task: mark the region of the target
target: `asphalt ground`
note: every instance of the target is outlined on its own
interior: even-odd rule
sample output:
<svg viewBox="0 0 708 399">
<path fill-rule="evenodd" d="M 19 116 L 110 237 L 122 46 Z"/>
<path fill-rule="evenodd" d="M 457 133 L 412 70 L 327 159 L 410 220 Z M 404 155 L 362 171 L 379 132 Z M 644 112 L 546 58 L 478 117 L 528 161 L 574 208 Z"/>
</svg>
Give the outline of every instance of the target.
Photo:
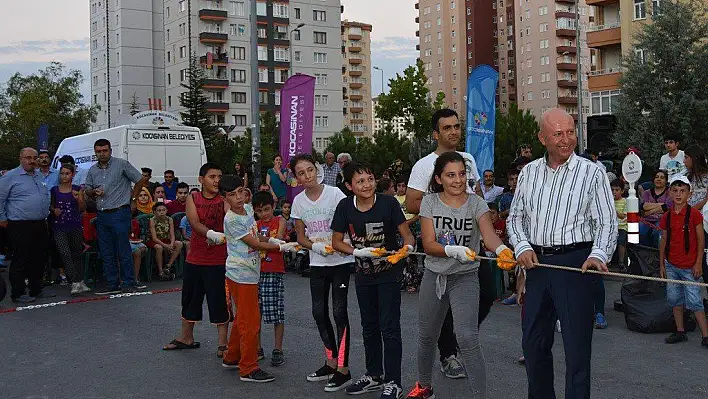
<svg viewBox="0 0 708 399">
<path fill-rule="evenodd" d="M 285 346 L 286 364 L 278 368 L 270 367 L 268 360 L 272 344 L 271 328 L 262 330 L 267 358 L 260 366 L 276 375 L 276 381 L 269 384 L 241 383 L 236 371 L 222 368 L 217 353 L 216 329 L 207 323 L 199 323 L 195 334 L 203 346 L 197 350 L 165 352 L 160 348 L 178 335 L 180 320 L 180 293 L 176 292 L 103 300 L 0 314 L 0 398 L 65 398 L 70 399 L 125 398 L 277 398 L 282 399 L 347 397 L 344 392 L 328 393 L 323 391 L 324 383 L 306 382 L 305 376 L 321 366 L 323 359 L 322 345 L 311 315 L 309 285 L 305 278 L 289 273 L 286 278 L 286 317 Z M 620 282 L 607 281 L 608 329 L 595 331 L 593 346 L 592 398 L 708 398 L 708 350 L 700 348 L 700 333 L 692 332 L 687 343 L 666 346 L 663 334 L 645 335 L 626 330 L 622 314 L 611 310 L 614 299 L 619 298 Z M 521 353 L 520 308 L 496 304 L 481 328 L 481 340 L 486 363 L 489 398 L 526 398 L 526 370 L 515 362 Z M 417 294 L 402 293 L 403 369 L 404 391 L 408 392 L 416 378 Z M 352 288 L 349 295 L 350 322 L 352 327 L 351 370 L 356 379 L 364 372 L 364 356 L 358 307 L 355 294 Z M 435 366 L 434 386 L 438 399 L 469 398 L 467 381 L 446 379 Z M 557 396 L 564 396 L 564 360 L 561 334 L 556 334 L 554 356 Z M 50 287 L 46 290 L 59 294 L 57 298 L 42 300 L 39 304 L 70 299 L 67 287 Z M 152 290 L 180 287 L 180 282 L 156 283 L 148 287 Z M 5 299 L 0 305 L 0 310 L 16 306 Z M 377 398 L 378 393 L 360 396 Z"/>
</svg>

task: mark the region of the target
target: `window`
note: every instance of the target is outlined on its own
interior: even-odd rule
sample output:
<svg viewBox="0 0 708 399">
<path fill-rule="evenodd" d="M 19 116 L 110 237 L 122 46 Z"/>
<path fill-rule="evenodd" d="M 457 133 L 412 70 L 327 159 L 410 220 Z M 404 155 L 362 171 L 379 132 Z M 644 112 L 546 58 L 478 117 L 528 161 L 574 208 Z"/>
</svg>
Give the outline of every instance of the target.
<svg viewBox="0 0 708 399">
<path fill-rule="evenodd" d="M 165 18 L 168 19 L 170 18 L 170 7 L 166 7 L 165 12 Z"/>
<path fill-rule="evenodd" d="M 289 70 L 287 69 L 277 69 L 275 72 L 275 82 L 278 83 L 284 83 L 288 78 L 289 74 Z"/>
<path fill-rule="evenodd" d="M 652 15 L 655 16 L 661 15 L 662 13 L 661 14 L 660 0 L 652 0 Z"/>
<path fill-rule="evenodd" d="M 183 69 L 181 70 L 180 71 L 180 82 L 182 82 L 186 80 L 187 78 L 187 69 Z"/>
<path fill-rule="evenodd" d="M 259 68 L 258 73 L 258 81 L 261 83 L 267 83 L 268 81 L 268 69 L 266 68 Z"/>
<path fill-rule="evenodd" d="M 186 23 L 182 23 L 178 25 L 179 29 L 179 32 L 180 36 L 184 36 L 186 33 Z"/>
<path fill-rule="evenodd" d="M 168 63 L 171 62 L 171 52 L 169 51 L 167 51 L 167 61 Z"/>
<path fill-rule="evenodd" d="M 326 21 L 326 11 L 313 10 L 313 20 L 316 21 Z"/>
<path fill-rule="evenodd" d="M 316 79 L 316 85 L 325 86 L 327 85 L 327 74 L 314 74 Z"/>
<path fill-rule="evenodd" d="M 268 104 L 268 91 L 259 91 L 259 104 L 266 105 Z"/>
<path fill-rule="evenodd" d="M 236 126 L 246 126 L 247 124 L 246 119 L 246 115 L 233 115 L 233 124 Z"/>
<path fill-rule="evenodd" d="M 327 42 L 326 32 L 316 32 L 317 31 L 313 32 L 314 39 L 313 37 L 313 39 L 315 44 L 326 44 Z"/>
<path fill-rule="evenodd" d="M 526 99 L 530 101 L 531 100 L 533 100 L 533 91 L 532 93 L 531 91 L 527 93 L 526 98 Z"/>
<path fill-rule="evenodd" d="M 186 1 L 184 0 L 182 0 L 178 2 L 179 13 L 180 12 L 182 12 L 186 11 L 187 7 Z"/>
<path fill-rule="evenodd" d="M 547 15 L 548 13 L 548 7 L 546 6 L 542 6 L 538 8 L 540 9 L 539 10 L 538 15 L 540 16 Z"/>
<path fill-rule="evenodd" d="M 438 80 L 439 83 L 442 83 L 443 81 L 443 76 L 441 75 L 439 75 Z"/>
<path fill-rule="evenodd" d="M 315 106 L 322 107 L 328 107 L 329 105 L 328 99 L 329 95 L 315 95 Z"/>
<path fill-rule="evenodd" d="M 456 51 L 456 46 L 457 45 L 453 44 L 451 50 L 454 54 Z"/>
<path fill-rule="evenodd" d="M 287 4 L 273 3 L 273 15 L 274 17 L 283 18 L 288 18 L 289 16 L 289 12 L 288 6 Z"/>
<path fill-rule="evenodd" d="M 257 2 L 256 6 L 257 10 L 257 15 L 260 16 L 267 16 L 267 4 L 264 2 Z"/>
<path fill-rule="evenodd" d="M 455 24 L 455 20 L 456 21 L 454 14 L 452 17 L 451 15 L 451 24 Z"/>
<path fill-rule="evenodd" d="M 442 32 L 438 31 L 440 32 L 437 32 L 437 38 L 438 40 L 442 40 Z"/>
<path fill-rule="evenodd" d="M 635 20 L 640 19 L 645 19 L 646 17 L 646 5 L 645 0 L 634 0 L 634 18 Z"/>
<path fill-rule="evenodd" d="M 441 18 L 438 17 L 436 21 L 437 26 L 441 26 Z"/>
<path fill-rule="evenodd" d="M 527 78 L 527 84 L 530 84 L 528 85 L 532 84 L 533 80 L 532 75 L 529 75 Z"/>
<path fill-rule="evenodd" d="M 300 30 L 297 30 L 293 31 L 293 40 L 298 41 L 302 40 L 301 39 L 301 34 Z"/>
<path fill-rule="evenodd" d="M 275 105 L 277 106 L 281 105 L 281 91 L 279 90 L 275 90 L 274 97 L 275 101 Z M 278 121 L 279 123 L 279 112 L 277 115 Z"/>
<path fill-rule="evenodd" d="M 634 50 L 633 50 L 635 55 L 639 60 L 641 64 L 644 64 L 646 61 L 646 53 L 644 49 L 640 48 L 634 48 Z"/>
<path fill-rule="evenodd" d="M 170 85 L 171 83 L 171 74 L 168 73 L 167 76 L 167 84 Z"/>
<path fill-rule="evenodd" d="M 231 95 L 231 102 L 234 103 L 246 103 L 246 93 L 244 92 L 232 92 Z"/>
<path fill-rule="evenodd" d="M 329 127 L 329 117 L 327 116 L 316 116 L 315 119 L 315 127 Z"/>
<path fill-rule="evenodd" d="M 241 16 L 245 16 L 245 3 L 241 1 L 233 1 L 233 0 L 229 2 L 229 7 L 231 15 Z"/>
<path fill-rule="evenodd" d="M 230 47 L 231 51 L 230 57 L 233 59 L 240 60 L 245 60 L 246 58 L 246 48 L 244 47 L 237 47 L 233 46 L 231 48 Z"/>
<path fill-rule="evenodd" d="M 539 32 L 544 32 L 548 31 L 548 23 L 543 23 L 539 25 Z M 527 36 L 529 34 L 528 30 L 527 32 Z"/>
<path fill-rule="evenodd" d="M 274 60 L 277 61 L 284 62 L 288 62 L 289 60 L 289 49 L 284 47 L 275 47 L 274 50 Z"/>
<path fill-rule="evenodd" d="M 592 114 L 602 114 L 611 113 L 615 110 L 619 103 L 619 98 L 621 94 L 621 90 L 615 90 L 609 91 L 595 92 L 591 93 L 591 108 Z"/>
<path fill-rule="evenodd" d="M 454 38 L 456 37 L 456 33 L 455 30 L 452 30 L 451 33 L 451 37 Z"/>
<path fill-rule="evenodd" d="M 294 61 L 299 62 L 301 62 L 301 52 L 299 51 L 294 51 L 293 55 Z"/>
<path fill-rule="evenodd" d="M 231 82 L 234 83 L 245 83 L 246 81 L 246 72 L 245 70 L 237 69 L 231 69 Z"/>
<path fill-rule="evenodd" d="M 436 6 L 436 11 L 441 11 L 441 5 L 439 2 Z"/>
<path fill-rule="evenodd" d="M 294 8 L 295 18 L 296 19 L 301 19 L 301 9 L 299 8 Z"/>
<path fill-rule="evenodd" d="M 456 59 L 453 59 L 452 62 L 452 66 L 455 67 L 457 66 L 457 62 Z"/>
<path fill-rule="evenodd" d="M 453 2 L 452 0 L 450 8 L 453 9 L 457 8 L 456 7 L 454 0 Z"/>
<path fill-rule="evenodd" d="M 318 64 L 318 63 L 322 64 L 327 63 L 327 53 L 314 52 L 314 63 Z"/>
<path fill-rule="evenodd" d="M 266 46 L 260 46 L 259 44 L 258 49 L 258 60 L 261 61 L 267 61 L 268 59 L 268 50 Z"/>
<path fill-rule="evenodd" d="M 437 50 L 437 54 L 440 55 L 442 54 L 442 47 L 438 47 Z"/>
<path fill-rule="evenodd" d="M 540 43 L 540 49 L 545 49 L 549 48 L 549 40 L 547 39 L 545 40 L 541 40 Z"/>
</svg>

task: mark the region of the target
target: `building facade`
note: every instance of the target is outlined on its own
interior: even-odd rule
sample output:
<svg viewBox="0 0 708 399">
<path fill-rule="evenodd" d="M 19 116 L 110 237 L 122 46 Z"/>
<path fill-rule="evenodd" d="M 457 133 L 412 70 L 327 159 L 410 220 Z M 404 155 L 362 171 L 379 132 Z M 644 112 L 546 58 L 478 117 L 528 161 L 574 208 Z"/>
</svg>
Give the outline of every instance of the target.
<svg viewBox="0 0 708 399">
<path fill-rule="evenodd" d="M 515 26 L 516 18 L 515 9 L 517 6 L 513 0 L 492 0 L 492 7 L 496 9 L 496 16 L 494 20 L 495 26 L 494 36 L 498 40 L 494 46 L 495 64 L 499 72 L 498 103 L 498 107 L 502 112 L 506 112 L 511 103 L 518 103 L 516 84 L 517 84 L 516 74 L 516 65 Z"/>
<path fill-rule="evenodd" d="M 141 110 L 147 110 L 149 98 L 165 99 L 165 80 L 163 13 L 162 0 L 124 0 L 120 2 L 101 0 L 90 0 L 90 55 L 91 103 L 100 107 L 96 121 L 92 126 L 92 130 L 104 129 L 121 123 L 129 112 L 135 98 Z"/>
<path fill-rule="evenodd" d="M 342 56 L 343 60 L 341 71 L 343 86 L 342 90 L 344 122 L 344 126 L 350 129 L 355 136 L 360 137 L 371 136 L 375 130 L 372 125 L 374 115 L 373 110 L 371 86 L 372 73 L 371 54 L 371 37 L 372 25 L 344 20 L 341 25 Z"/>
<path fill-rule="evenodd" d="M 378 97 L 373 97 L 371 103 L 371 115 L 373 115 L 373 128 L 374 132 L 382 130 L 386 127 L 387 122 L 375 116 L 375 109 L 378 103 Z M 392 131 L 396 133 L 400 136 L 409 136 L 409 134 L 406 130 L 404 125 L 405 123 L 405 117 L 397 117 L 391 122 Z"/>
</svg>

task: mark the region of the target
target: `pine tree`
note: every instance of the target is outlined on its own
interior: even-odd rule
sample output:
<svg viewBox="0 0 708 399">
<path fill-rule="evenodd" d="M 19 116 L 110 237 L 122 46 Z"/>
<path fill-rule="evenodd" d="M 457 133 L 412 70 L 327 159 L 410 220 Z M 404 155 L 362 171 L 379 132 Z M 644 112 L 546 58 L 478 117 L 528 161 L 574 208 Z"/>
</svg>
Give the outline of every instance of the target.
<svg viewBox="0 0 708 399">
<path fill-rule="evenodd" d="M 132 116 L 140 112 L 139 101 L 139 97 L 138 97 L 136 92 L 134 92 L 131 99 L 131 103 L 129 107 L 129 114 Z"/>
<path fill-rule="evenodd" d="M 205 95 L 203 89 L 205 78 L 205 74 L 196 56 L 192 56 L 190 60 L 190 65 L 187 71 L 187 82 L 180 85 L 188 91 L 183 93 L 180 99 L 180 104 L 185 110 L 180 112 L 184 125 L 189 126 L 198 127 L 201 131 L 206 143 L 216 131 L 211 122 L 211 116 L 206 107 L 209 100 Z"/>
</svg>

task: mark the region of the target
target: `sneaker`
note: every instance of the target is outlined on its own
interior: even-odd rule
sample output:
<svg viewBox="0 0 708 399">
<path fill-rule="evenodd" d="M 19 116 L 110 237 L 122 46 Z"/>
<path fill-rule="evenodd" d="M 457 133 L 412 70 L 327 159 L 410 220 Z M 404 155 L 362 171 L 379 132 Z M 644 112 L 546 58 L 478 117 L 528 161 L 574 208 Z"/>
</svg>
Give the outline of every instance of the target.
<svg viewBox="0 0 708 399">
<path fill-rule="evenodd" d="M 80 294 L 82 291 L 82 289 L 80 283 L 71 283 L 71 290 L 70 294 L 73 296 Z"/>
<path fill-rule="evenodd" d="M 398 399 L 402 397 L 403 393 L 403 389 L 397 384 L 392 381 L 385 384 L 383 388 L 383 391 L 379 399 Z"/>
<path fill-rule="evenodd" d="M 502 305 L 510 306 L 517 305 L 517 296 L 516 294 L 512 294 L 512 295 L 502 301 Z"/>
<path fill-rule="evenodd" d="M 605 317 L 602 313 L 597 313 L 595 317 L 595 328 L 598 329 L 606 329 L 608 326 L 608 324 Z"/>
<path fill-rule="evenodd" d="M 139 280 L 135 280 L 134 287 L 137 289 L 143 289 L 147 288 L 147 285 Z"/>
<path fill-rule="evenodd" d="M 327 392 L 335 392 L 341 390 L 350 386 L 352 382 L 351 379 L 351 373 L 344 374 L 336 370 L 327 383 L 324 389 Z"/>
<path fill-rule="evenodd" d="M 285 361 L 284 358 L 284 354 L 282 350 L 274 349 L 272 352 L 271 365 L 275 367 L 277 367 L 283 365 Z"/>
<path fill-rule="evenodd" d="M 79 283 L 81 288 L 81 292 L 89 292 L 92 290 L 83 282 L 85 281 L 80 281 Z"/>
<path fill-rule="evenodd" d="M 238 361 L 230 362 L 223 360 L 222 363 L 222 367 L 229 369 L 239 369 L 239 363 Z"/>
<path fill-rule="evenodd" d="M 518 364 L 523 365 L 525 365 L 525 361 L 526 361 L 524 356 L 522 356 L 517 360 Z"/>
<path fill-rule="evenodd" d="M 669 344 L 673 344 L 687 341 L 688 339 L 687 335 L 683 332 L 675 332 L 665 339 L 665 343 Z"/>
<path fill-rule="evenodd" d="M 56 297 L 56 294 L 52 293 L 46 292 L 42 290 L 37 295 L 33 296 L 38 299 L 48 298 L 52 298 Z"/>
<path fill-rule="evenodd" d="M 264 351 L 263 348 L 259 348 L 258 352 L 258 356 L 257 360 L 259 361 L 265 359 Z"/>
<path fill-rule="evenodd" d="M 121 294 L 122 292 L 120 288 L 116 287 L 117 288 L 108 288 L 101 290 L 99 290 L 95 291 L 95 295 L 112 295 Z"/>
<path fill-rule="evenodd" d="M 706 348 L 708 348 L 708 337 L 703 337 L 702 340 L 701 345 Z"/>
<path fill-rule="evenodd" d="M 67 279 L 66 276 L 62 275 L 60 275 L 60 285 L 63 286 L 67 286 L 69 284 Z"/>
<path fill-rule="evenodd" d="M 28 295 L 24 294 L 17 298 L 12 298 L 12 302 L 17 303 L 23 303 L 21 304 L 31 303 L 36 301 L 36 298 Z"/>
<path fill-rule="evenodd" d="M 265 371 L 261 369 L 257 369 L 245 376 L 240 376 L 240 380 L 245 382 L 266 383 L 274 381 L 275 377 Z"/>
<path fill-rule="evenodd" d="M 364 375 L 355 383 L 351 385 L 346 389 L 346 393 L 350 395 L 358 395 L 382 389 L 384 385 L 380 377 L 373 377 L 366 375 Z"/>
<path fill-rule="evenodd" d="M 407 396 L 408 399 L 434 399 L 435 397 L 432 387 L 422 387 L 418 381 L 415 386 L 411 392 Z"/>
<path fill-rule="evenodd" d="M 454 354 L 445 359 L 441 363 L 441 370 L 444 375 L 449 378 L 454 379 L 466 378 L 466 373 L 464 368 Z"/>
<path fill-rule="evenodd" d="M 330 379 L 336 371 L 336 370 L 331 367 L 325 363 L 322 367 L 313 373 L 309 374 L 307 377 L 307 381 L 314 382 L 322 381 L 326 381 Z"/>
</svg>

